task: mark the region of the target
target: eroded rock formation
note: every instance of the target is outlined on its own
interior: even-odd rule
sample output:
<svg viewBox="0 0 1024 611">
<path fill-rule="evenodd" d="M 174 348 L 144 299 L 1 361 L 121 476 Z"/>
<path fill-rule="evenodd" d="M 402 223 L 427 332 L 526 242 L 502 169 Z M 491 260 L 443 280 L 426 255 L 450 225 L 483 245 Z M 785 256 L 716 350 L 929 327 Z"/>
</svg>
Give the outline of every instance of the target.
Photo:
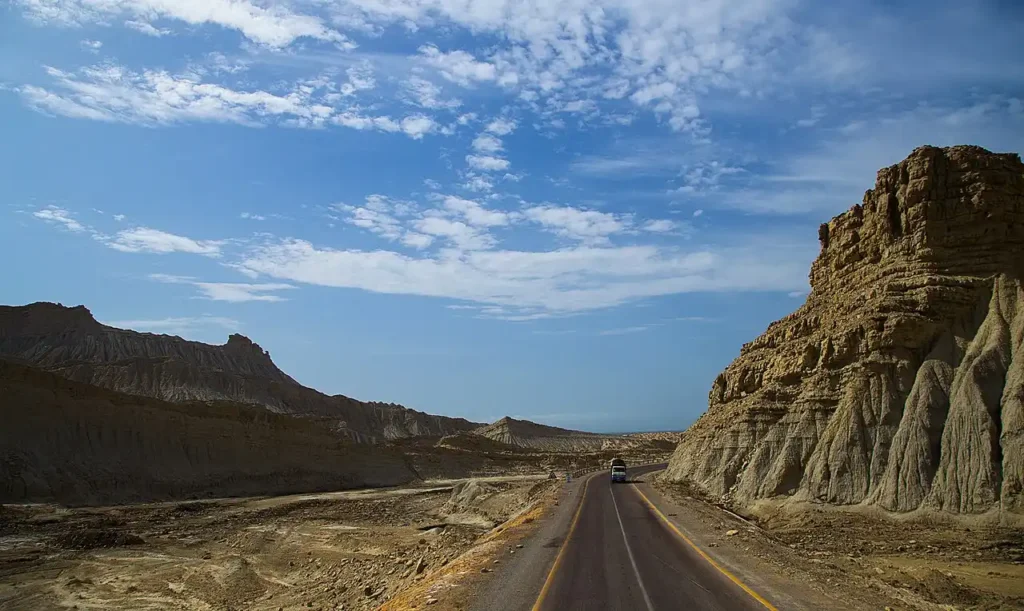
<svg viewBox="0 0 1024 611">
<path fill-rule="evenodd" d="M 667 478 L 694 481 L 707 491 L 745 504 L 755 499 L 783 496 L 836 504 L 866 503 L 901 512 L 927 507 L 958 513 L 979 513 L 994 509 L 1024 512 L 1024 322 L 1024 168 L 1017 154 L 995 154 L 978 147 L 960 146 L 948 148 L 919 147 L 903 162 L 879 171 L 875 185 L 860 204 L 820 227 L 821 252 L 810 269 L 811 294 L 796 312 L 771 324 L 765 333 L 742 348 L 740 356 L 712 383 L 708 411 L 686 432 L 671 461 Z"/>
<path fill-rule="evenodd" d="M 299 384 L 279 369 L 261 347 L 242 335 L 231 335 L 225 345 L 209 345 L 172 336 L 137 332 L 110 327 L 97 322 L 84 306 L 70 308 L 49 302 L 14 307 L 0 306 L 0 357 L 39 367 L 77 381 L 117 391 L 175 402 L 192 401 L 231 401 L 259 405 L 278 413 L 328 420 L 337 432 L 358 441 L 369 442 L 415 436 L 440 436 L 474 429 L 481 425 L 462 419 L 431 415 L 394 404 L 364 402 L 340 395 L 329 396 Z"/>
</svg>

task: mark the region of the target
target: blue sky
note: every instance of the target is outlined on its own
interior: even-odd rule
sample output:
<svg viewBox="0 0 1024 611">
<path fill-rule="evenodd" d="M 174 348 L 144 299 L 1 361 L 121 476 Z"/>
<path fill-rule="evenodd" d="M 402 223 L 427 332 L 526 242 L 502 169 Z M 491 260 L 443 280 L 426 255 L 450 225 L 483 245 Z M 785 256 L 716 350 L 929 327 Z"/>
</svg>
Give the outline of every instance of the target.
<svg viewBox="0 0 1024 611">
<path fill-rule="evenodd" d="M 0 5 L 0 243 L 0 302 L 16 304 L 44 300 L 87 305 L 103 323 L 218 343 L 237 330 L 260 342 L 287 373 L 320 390 L 488 422 L 505 415 L 597 431 L 682 429 L 703 412 L 712 380 L 768 323 L 800 306 L 819 224 L 859 201 L 878 168 L 898 161 L 919 145 L 979 144 L 1000 152 L 1024 150 L 1024 8 L 1016 2 L 802 2 L 798 0 L 521 0 L 13 0 Z"/>
</svg>

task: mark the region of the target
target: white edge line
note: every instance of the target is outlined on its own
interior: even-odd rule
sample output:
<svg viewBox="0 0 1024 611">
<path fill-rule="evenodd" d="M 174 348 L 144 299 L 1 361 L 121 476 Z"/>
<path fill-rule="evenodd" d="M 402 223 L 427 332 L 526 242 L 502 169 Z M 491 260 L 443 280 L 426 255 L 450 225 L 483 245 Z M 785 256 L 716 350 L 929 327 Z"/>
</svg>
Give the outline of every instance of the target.
<svg viewBox="0 0 1024 611">
<path fill-rule="evenodd" d="M 610 493 L 612 497 L 613 504 L 620 527 L 627 553 L 636 577 L 648 611 L 654 611 L 654 609 L 639 572 L 633 553 L 627 539 L 620 512 L 612 488 L 610 487 Z"/>
</svg>

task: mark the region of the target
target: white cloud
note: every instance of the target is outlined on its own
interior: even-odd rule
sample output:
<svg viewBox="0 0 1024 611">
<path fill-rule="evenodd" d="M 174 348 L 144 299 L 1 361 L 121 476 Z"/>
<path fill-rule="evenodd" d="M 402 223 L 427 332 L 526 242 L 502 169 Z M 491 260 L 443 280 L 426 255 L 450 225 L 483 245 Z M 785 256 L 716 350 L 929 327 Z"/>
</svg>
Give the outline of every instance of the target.
<svg viewBox="0 0 1024 611">
<path fill-rule="evenodd" d="M 98 53 L 101 48 L 102 48 L 103 44 L 101 41 L 95 40 L 82 40 L 80 44 L 86 50 L 93 53 Z"/>
<path fill-rule="evenodd" d="M 477 202 L 453 196 L 446 196 L 443 203 L 444 208 L 448 211 L 461 216 L 471 225 L 479 227 L 507 226 L 510 222 L 510 216 L 507 212 L 486 209 Z"/>
<path fill-rule="evenodd" d="M 265 283 L 261 284 L 241 283 L 219 283 L 197 282 L 193 284 L 204 294 L 207 299 L 216 301 L 239 302 L 259 301 L 266 302 L 276 302 L 286 300 L 278 295 L 267 294 L 272 292 L 295 288 L 291 285 L 279 283 Z"/>
<path fill-rule="evenodd" d="M 492 63 L 478 61 L 470 54 L 465 51 L 459 50 L 448 52 L 442 52 L 434 45 L 426 45 L 419 49 L 421 58 L 429 65 L 437 69 L 446 79 L 464 86 L 469 86 L 475 82 L 483 82 L 494 81 L 497 75 L 495 67 Z"/>
<path fill-rule="evenodd" d="M 304 240 L 289 239 L 256 246 L 239 261 L 238 268 L 254 275 L 264 275 L 285 281 L 335 287 L 355 288 L 380 293 L 423 295 L 506 308 L 511 314 L 534 318 L 615 306 L 641 298 L 679 293 L 717 291 L 798 290 L 806 285 L 806 268 L 813 255 L 813 247 L 795 252 L 773 240 L 760 242 L 742 237 L 749 245 L 682 252 L 647 246 L 600 248 L 587 246 L 544 252 L 464 249 L 455 256 L 444 251 L 435 257 L 418 258 L 384 250 L 366 251 L 319 248 Z M 429 217 L 431 235 L 453 239 L 456 234 L 474 235 L 471 226 Z"/>
<path fill-rule="evenodd" d="M 226 283 L 204 282 L 191 277 L 162 274 L 150 274 L 149 278 L 154 281 L 171 284 L 182 284 L 194 286 L 200 291 L 203 299 L 238 303 L 255 301 L 268 302 L 280 302 L 286 299 L 270 293 L 297 288 L 292 285 L 283 283 Z"/>
<path fill-rule="evenodd" d="M 517 128 L 517 123 L 512 120 L 504 118 L 499 118 L 490 122 L 486 127 L 486 131 L 501 136 L 507 135 L 513 132 Z"/>
<path fill-rule="evenodd" d="M 377 85 L 373 70 L 371 66 L 367 64 L 363 64 L 355 66 L 351 66 L 345 70 L 348 79 L 339 89 L 337 95 L 341 97 L 353 96 L 359 92 L 364 91 L 373 90 Z"/>
<path fill-rule="evenodd" d="M 424 179 L 423 183 L 428 189 L 435 190 L 440 190 L 442 187 L 441 183 L 433 179 L 428 178 Z"/>
<path fill-rule="evenodd" d="M 345 112 L 331 117 L 330 121 L 335 124 L 359 130 L 377 130 L 392 133 L 401 132 L 416 140 L 436 129 L 436 123 L 428 117 L 421 115 L 414 115 L 397 121 L 387 116 L 365 116 L 350 112 Z"/>
<path fill-rule="evenodd" d="M 220 327 L 232 331 L 237 331 L 242 326 L 237 320 L 225 317 L 205 315 L 196 317 L 172 317 L 160 319 L 148 319 L 122 320 L 103 322 L 103 324 L 117 328 L 130 329 L 137 331 L 185 336 L 190 335 L 197 330 L 204 327 Z"/>
<path fill-rule="evenodd" d="M 432 119 L 423 115 L 414 115 L 402 119 L 401 124 L 401 128 L 403 133 L 412 138 L 417 140 L 430 133 L 435 130 L 436 124 Z"/>
<path fill-rule="evenodd" d="M 541 225 L 546 229 L 564 237 L 585 242 L 600 243 L 607 241 L 608 236 L 625 231 L 631 224 L 631 219 L 627 216 L 582 209 L 567 206 L 563 207 L 545 205 L 531 207 L 524 211 L 526 218 Z"/>
<path fill-rule="evenodd" d="M 107 64 L 84 69 L 74 74 L 51 68 L 46 71 L 57 82 L 55 91 L 29 85 L 17 89 L 30 107 L 46 113 L 104 121 L 159 125 L 196 121 L 223 122 L 254 126 L 275 122 L 285 125 L 313 128 L 336 125 L 362 130 L 376 130 L 393 133 L 403 133 L 413 139 L 420 139 L 438 128 L 431 117 L 416 114 L 397 119 L 386 116 L 368 116 L 351 106 L 338 106 L 348 97 L 327 78 L 296 82 L 288 92 L 280 94 L 260 90 L 240 91 L 203 81 L 196 73 L 173 75 L 164 71 L 147 71 L 136 73 L 119 66 Z M 349 82 L 343 85 L 354 91 L 373 87 L 373 79 L 362 72 L 349 70 Z"/>
<path fill-rule="evenodd" d="M 441 88 L 429 81 L 414 75 L 404 82 L 403 85 L 413 104 L 426 109 L 453 109 L 457 108 L 461 105 L 461 101 L 454 98 L 446 99 L 442 99 L 442 92 Z"/>
<path fill-rule="evenodd" d="M 374 194 L 367 197 L 365 205 L 360 207 L 342 204 L 335 206 L 335 209 L 347 214 L 346 222 L 350 224 L 367 230 L 391 241 L 402 238 L 404 231 L 402 224 L 398 217 L 408 216 L 412 211 L 412 205 L 408 202 L 392 199 L 382 195 Z"/>
<path fill-rule="evenodd" d="M 490 134 L 484 133 L 476 137 L 472 143 L 472 148 L 478 152 L 488 154 L 500 152 L 503 148 L 502 140 Z"/>
<path fill-rule="evenodd" d="M 49 207 L 33 212 L 33 216 L 46 222 L 63 226 L 66 229 L 73 232 L 83 232 L 87 230 L 85 226 L 76 220 L 72 218 L 70 212 L 64 209 L 54 206 L 47 206 Z"/>
<path fill-rule="evenodd" d="M 128 20 L 124 22 L 124 26 L 149 36 L 156 37 L 160 37 L 171 34 L 171 30 L 163 28 L 157 28 L 147 21 L 135 20 Z"/>
<path fill-rule="evenodd" d="M 461 186 L 468 190 L 479 192 L 485 192 L 493 189 L 494 185 L 491 181 L 484 177 L 476 174 L 471 174 L 466 177 L 466 181 Z"/>
<path fill-rule="evenodd" d="M 245 212 L 240 213 L 240 218 L 244 219 L 260 221 L 265 221 L 267 217 L 262 215 Z"/>
<path fill-rule="evenodd" d="M 752 177 L 730 190 L 723 189 L 708 198 L 708 204 L 751 213 L 774 215 L 813 215 L 822 219 L 838 213 L 861 201 L 864 191 L 873 187 L 878 168 L 899 162 L 915 148 L 925 143 L 937 146 L 971 143 L 996 151 L 1020 151 L 1024 129 L 1024 115 L 1014 111 L 1016 98 L 993 96 L 962 105 L 944 106 L 917 106 L 909 110 L 877 114 L 857 121 L 859 128 L 852 130 L 831 130 L 827 136 L 804 149 L 772 159 L 770 175 Z"/>
<path fill-rule="evenodd" d="M 117 222 L 121 222 L 125 220 L 126 216 L 123 214 L 116 214 L 111 218 Z"/>
<path fill-rule="evenodd" d="M 118 66 L 102 65 L 82 70 L 78 76 L 53 68 L 46 69 L 64 92 L 60 94 L 34 87 L 23 87 L 20 92 L 30 105 L 45 111 L 77 117 L 146 124 L 166 124 L 184 121 L 211 121 L 255 124 L 271 116 L 312 122 L 321 122 L 333 113 L 331 107 L 313 102 L 308 94 L 298 89 L 284 96 L 262 91 L 242 92 L 203 82 L 196 77 L 187 75 L 175 76 L 163 71 L 132 72 Z"/>
<path fill-rule="evenodd" d="M 702 209 L 698 209 L 693 212 L 693 216 L 696 217 L 702 216 L 704 212 Z"/>
<path fill-rule="evenodd" d="M 654 233 L 665 233 L 673 231 L 676 227 L 676 223 L 670 220 L 663 220 L 649 220 L 642 226 L 643 230 Z"/>
<path fill-rule="evenodd" d="M 632 334 L 646 331 L 650 329 L 650 326 L 632 326 L 630 327 L 619 328 L 604 330 L 600 331 L 598 334 L 602 336 L 610 336 Z"/>
<path fill-rule="evenodd" d="M 502 171 L 508 169 L 510 165 L 509 161 L 503 158 L 490 155 L 467 155 L 465 159 L 472 168 L 483 171 Z"/>
<path fill-rule="evenodd" d="M 709 161 L 695 164 L 685 169 L 683 176 L 683 185 L 675 191 L 682 193 L 700 193 L 717 190 L 720 186 L 722 178 L 731 175 L 739 174 L 744 172 L 743 168 L 736 167 L 717 161 Z"/>
<path fill-rule="evenodd" d="M 417 220 L 414 224 L 415 229 L 421 234 L 448 239 L 453 247 L 461 251 L 485 250 L 494 246 L 496 242 L 493 237 L 482 231 L 463 222 L 435 216 L 430 216 Z"/>
<path fill-rule="evenodd" d="M 13 0 L 24 8 L 28 16 L 38 22 L 75 25 L 89 23 L 104 23 L 115 17 L 129 17 L 130 27 L 148 33 L 141 24 L 147 24 L 156 18 L 180 21 L 190 25 L 215 25 L 237 31 L 253 42 L 273 47 L 285 47 L 300 38 L 312 38 L 346 47 L 351 45 L 347 38 L 338 32 L 325 26 L 319 17 L 294 13 L 281 4 L 266 8 L 245 0 Z"/>
<path fill-rule="evenodd" d="M 143 227 L 137 227 L 131 229 L 123 230 L 110 237 L 100 235 L 99 240 L 111 248 L 123 252 L 165 254 L 177 252 L 195 254 L 214 257 L 220 257 L 224 241 L 202 240 L 196 240 L 155 229 Z"/>
<path fill-rule="evenodd" d="M 433 236 L 412 232 L 406 232 L 402 239 L 403 244 L 412 248 L 421 249 L 427 248 L 432 244 L 434 240 Z"/>
</svg>

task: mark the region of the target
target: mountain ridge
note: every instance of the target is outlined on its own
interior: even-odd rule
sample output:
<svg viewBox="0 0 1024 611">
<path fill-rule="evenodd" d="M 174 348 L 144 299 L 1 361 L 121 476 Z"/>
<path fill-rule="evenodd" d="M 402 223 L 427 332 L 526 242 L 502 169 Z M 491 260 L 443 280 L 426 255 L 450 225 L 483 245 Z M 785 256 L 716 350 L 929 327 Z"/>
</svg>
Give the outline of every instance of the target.
<svg viewBox="0 0 1024 611">
<path fill-rule="evenodd" d="M 413 436 L 441 436 L 474 429 L 482 425 L 464 419 L 432 415 L 394 404 L 361 401 L 342 395 L 329 396 L 299 383 L 275 366 L 268 352 L 244 335 L 232 334 L 224 345 L 211 345 L 174 336 L 120 329 L 99 323 L 85 306 L 66 307 L 60 304 L 39 302 L 22 306 L 0 306 L 0 356 L 59 374 L 66 378 L 104 388 L 173 402 L 222 400 L 259 405 L 274 412 L 330 420 L 336 431 L 356 441 L 369 442 Z"/>
</svg>

